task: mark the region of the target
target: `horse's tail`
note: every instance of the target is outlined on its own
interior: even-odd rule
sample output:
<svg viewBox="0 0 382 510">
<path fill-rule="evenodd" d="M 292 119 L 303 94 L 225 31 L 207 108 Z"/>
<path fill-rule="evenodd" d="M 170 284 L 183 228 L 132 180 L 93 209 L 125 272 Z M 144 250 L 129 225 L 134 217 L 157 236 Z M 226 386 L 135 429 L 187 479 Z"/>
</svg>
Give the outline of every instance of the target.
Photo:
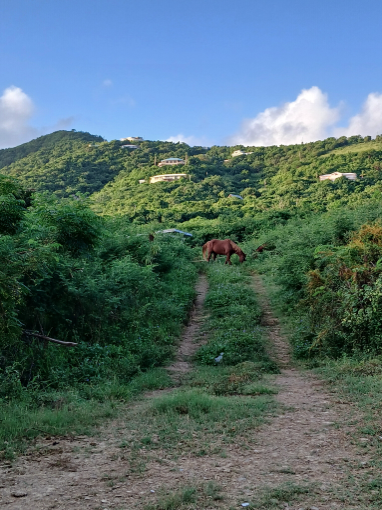
<svg viewBox="0 0 382 510">
<path fill-rule="evenodd" d="M 202 248 L 203 258 L 204 260 L 208 260 L 206 254 L 208 248 L 207 244 L 208 246 L 208 243 L 205 243 Z"/>
</svg>

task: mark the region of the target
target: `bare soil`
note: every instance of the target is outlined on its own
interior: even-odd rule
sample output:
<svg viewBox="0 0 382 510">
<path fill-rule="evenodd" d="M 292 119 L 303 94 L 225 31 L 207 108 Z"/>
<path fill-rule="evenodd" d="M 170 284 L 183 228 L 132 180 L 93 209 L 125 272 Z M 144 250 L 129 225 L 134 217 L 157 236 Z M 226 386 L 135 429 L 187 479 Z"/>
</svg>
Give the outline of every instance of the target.
<svg viewBox="0 0 382 510">
<path fill-rule="evenodd" d="M 199 456 L 192 452 L 174 457 L 159 449 L 155 450 L 155 457 L 142 449 L 133 469 L 131 456 L 125 455 L 120 447 L 121 439 L 128 432 L 133 433 L 130 423 L 121 419 L 109 423 L 93 438 L 81 436 L 70 439 L 40 439 L 39 445 L 12 465 L 2 465 L 0 471 L 0 504 L 10 509 L 71 509 L 143 509 L 146 503 L 156 501 L 160 490 L 172 491 L 185 486 L 199 486 L 209 481 L 214 481 L 221 486 L 224 500 L 209 503 L 202 508 L 240 508 L 242 503 L 254 501 L 263 490 L 275 488 L 286 483 L 310 487 L 310 492 L 300 497 L 298 504 L 291 502 L 288 508 L 295 509 L 316 507 L 320 510 L 339 508 L 362 508 L 355 502 L 342 502 L 338 495 L 352 489 L 348 478 L 356 466 L 366 471 L 368 459 L 367 454 L 360 454 L 350 443 L 349 428 L 346 424 L 347 415 L 352 412 L 350 406 L 344 410 L 335 401 L 335 396 L 327 391 L 322 382 L 309 372 L 299 371 L 291 362 L 288 344 L 281 333 L 279 322 L 272 312 L 261 279 L 255 275 L 254 284 L 263 308 L 263 326 L 267 331 L 276 356 L 282 368 L 281 373 L 274 379 L 279 391 L 277 398 L 282 412 L 260 428 L 252 431 L 253 448 L 239 441 L 226 447 L 223 455 L 219 453 Z M 203 302 L 207 287 L 206 278 L 200 277 L 197 289 L 198 295 L 189 325 L 185 330 L 176 360 L 169 370 L 176 382 L 180 383 L 184 374 L 191 370 L 190 358 L 202 341 L 199 328 L 203 318 Z M 275 506 L 255 506 L 251 508 L 286 508 L 283 501 L 272 500 Z M 147 404 L 147 398 L 133 405 L 138 409 Z M 140 473 L 139 461 L 144 465 Z M 156 399 L 156 393 L 147 397 Z"/>
<path fill-rule="evenodd" d="M 208 287 L 207 277 L 201 273 L 196 285 L 196 297 L 193 308 L 191 312 L 188 324 L 185 328 L 178 350 L 175 362 L 167 368 L 174 381 L 179 383 L 183 375 L 189 372 L 192 368 L 191 358 L 197 350 L 206 340 L 205 338 L 201 338 L 199 334 L 200 326 L 203 322 L 204 318 L 203 311 L 203 306 Z"/>
</svg>

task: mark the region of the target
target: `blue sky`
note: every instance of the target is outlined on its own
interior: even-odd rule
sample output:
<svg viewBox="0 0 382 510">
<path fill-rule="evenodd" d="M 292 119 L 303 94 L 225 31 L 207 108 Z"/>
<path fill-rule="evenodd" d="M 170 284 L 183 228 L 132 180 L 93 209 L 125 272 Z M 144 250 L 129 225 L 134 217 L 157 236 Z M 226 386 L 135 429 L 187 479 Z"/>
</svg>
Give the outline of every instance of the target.
<svg viewBox="0 0 382 510">
<path fill-rule="evenodd" d="M 84 130 L 111 139 L 137 135 L 150 139 L 180 139 L 205 145 L 229 143 L 268 144 L 291 143 L 296 139 L 306 141 L 332 135 L 351 134 L 374 135 L 382 132 L 382 38 L 380 26 L 382 2 L 373 0 L 367 2 L 335 0 L 270 0 L 266 2 L 254 0 L 142 0 L 138 1 L 122 0 L 0 0 L 0 147 L 15 145 L 39 135 L 60 128 Z"/>
</svg>

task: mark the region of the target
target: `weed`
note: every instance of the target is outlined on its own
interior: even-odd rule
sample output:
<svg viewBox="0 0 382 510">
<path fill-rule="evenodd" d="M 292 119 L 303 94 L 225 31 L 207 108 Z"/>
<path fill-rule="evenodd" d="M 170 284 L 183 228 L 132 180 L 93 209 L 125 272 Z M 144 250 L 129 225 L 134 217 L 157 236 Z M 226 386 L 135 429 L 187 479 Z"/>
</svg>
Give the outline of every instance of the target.
<svg viewBox="0 0 382 510">
<path fill-rule="evenodd" d="M 144 507 L 145 510 L 180 510 L 178 509 L 198 510 L 201 508 L 206 508 L 206 505 L 210 506 L 213 502 L 222 500 L 221 488 L 213 482 L 195 487 L 185 487 L 160 498 L 157 503 L 153 503 L 149 504 Z"/>
<path fill-rule="evenodd" d="M 298 501 L 302 495 L 306 495 L 313 489 L 313 485 L 309 485 L 304 486 L 291 483 L 286 483 L 281 486 L 262 490 L 256 500 L 251 502 L 251 506 L 249 508 L 263 509 L 280 508 L 280 504 L 285 503 L 289 503 L 293 501 Z"/>
<path fill-rule="evenodd" d="M 190 377 L 190 383 L 191 387 L 203 388 L 204 391 L 217 395 L 249 395 L 272 394 L 277 393 L 276 389 L 271 388 L 265 384 L 258 381 L 264 378 L 265 374 L 262 370 L 262 364 L 250 362 L 247 361 L 234 366 L 199 367 Z"/>
</svg>

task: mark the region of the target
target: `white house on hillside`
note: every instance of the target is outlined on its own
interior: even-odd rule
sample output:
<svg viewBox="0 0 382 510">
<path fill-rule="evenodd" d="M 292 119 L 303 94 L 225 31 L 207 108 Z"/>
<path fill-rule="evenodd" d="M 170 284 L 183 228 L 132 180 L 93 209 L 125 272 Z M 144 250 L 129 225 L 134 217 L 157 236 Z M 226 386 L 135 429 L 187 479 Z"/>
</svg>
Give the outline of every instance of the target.
<svg viewBox="0 0 382 510">
<path fill-rule="evenodd" d="M 356 180 L 357 178 L 357 174 L 355 173 L 341 173 L 336 171 L 330 174 L 319 175 L 319 179 L 320 181 L 329 180 L 333 181 L 341 177 L 344 177 L 350 180 Z"/>
<path fill-rule="evenodd" d="M 240 156 L 243 155 L 248 155 L 254 153 L 252 152 L 248 152 L 248 153 L 241 150 L 237 150 L 233 152 L 231 156 L 234 157 Z"/>
<path fill-rule="evenodd" d="M 183 174 L 171 174 L 157 175 L 150 177 L 150 183 L 161 182 L 169 182 L 181 179 L 182 178 L 187 178 L 189 174 L 185 174 L 181 173 Z"/>
<path fill-rule="evenodd" d="M 120 139 L 120 141 L 124 141 L 137 142 L 142 142 L 145 140 L 141 137 L 128 137 Z"/>
<path fill-rule="evenodd" d="M 160 161 L 160 162 L 157 167 L 161 167 L 167 165 L 177 165 L 181 164 L 184 165 L 185 163 L 185 161 L 183 159 L 171 157 L 166 159 Z"/>
</svg>

